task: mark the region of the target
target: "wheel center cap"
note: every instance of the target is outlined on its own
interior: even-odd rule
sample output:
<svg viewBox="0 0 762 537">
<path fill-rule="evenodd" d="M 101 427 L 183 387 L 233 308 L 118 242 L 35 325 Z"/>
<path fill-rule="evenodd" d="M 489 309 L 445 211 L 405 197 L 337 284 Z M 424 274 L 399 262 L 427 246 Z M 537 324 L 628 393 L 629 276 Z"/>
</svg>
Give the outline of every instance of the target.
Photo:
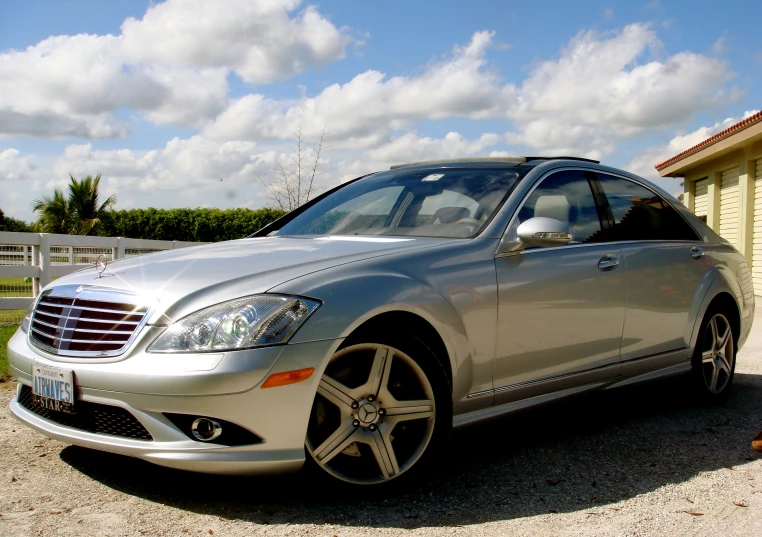
<svg viewBox="0 0 762 537">
<path fill-rule="evenodd" d="M 359 407 L 356 412 L 356 416 L 359 421 L 364 425 L 369 425 L 377 422 L 379 418 L 379 407 L 373 403 L 369 402 L 363 402 Z"/>
</svg>

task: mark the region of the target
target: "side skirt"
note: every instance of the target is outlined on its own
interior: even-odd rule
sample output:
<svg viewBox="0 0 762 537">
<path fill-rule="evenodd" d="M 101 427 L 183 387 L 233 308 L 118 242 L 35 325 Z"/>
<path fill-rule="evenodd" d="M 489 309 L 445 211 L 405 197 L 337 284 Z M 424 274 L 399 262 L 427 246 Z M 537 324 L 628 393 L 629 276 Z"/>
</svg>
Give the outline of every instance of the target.
<svg viewBox="0 0 762 537">
<path fill-rule="evenodd" d="M 615 380 L 612 384 L 604 387 L 603 389 L 611 389 L 666 377 L 678 375 L 690 372 L 692 366 L 691 362 L 684 362 L 661 369 L 646 372 L 630 377 Z"/>
<path fill-rule="evenodd" d="M 691 362 L 684 362 L 663 368 L 623 377 L 622 376 L 603 381 L 594 382 L 545 394 L 540 395 L 457 415 L 453 419 L 453 427 L 457 428 L 543 404 L 567 397 L 598 389 L 609 389 L 686 373 L 691 370 Z"/>
</svg>

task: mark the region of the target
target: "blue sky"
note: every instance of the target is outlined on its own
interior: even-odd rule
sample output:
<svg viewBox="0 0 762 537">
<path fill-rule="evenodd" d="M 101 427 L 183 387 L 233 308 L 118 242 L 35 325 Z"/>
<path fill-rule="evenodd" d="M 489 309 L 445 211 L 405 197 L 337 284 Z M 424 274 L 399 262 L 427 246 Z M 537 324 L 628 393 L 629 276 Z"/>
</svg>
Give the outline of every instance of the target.
<svg viewBox="0 0 762 537">
<path fill-rule="evenodd" d="M 0 0 L 0 206 L 9 215 L 32 220 L 31 200 L 64 185 L 68 175 L 103 174 L 105 191 L 118 194 L 118 208 L 183 206 L 258 207 L 270 204 L 265 186 L 276 163 L 288 162 L 295 128 L 301 123 L 308 141 L 327 131 L 319 179 L 326 186 L 409 159 L 480 155 L 569 153 L 592 157 L 655 179 L 653 165 L 762 107 L 762 38 L 747 21 L 760 20 L 762 3 L 749 1 L 701 2 L 577 2 L 439 1 L 433 10 L 431 2 L 325 1 L 312 4 L 295 0 L 170 0 L 155 4 L 142 0 Z M 679 182 L 659 183 L 675 193 Z"/>
</svg>

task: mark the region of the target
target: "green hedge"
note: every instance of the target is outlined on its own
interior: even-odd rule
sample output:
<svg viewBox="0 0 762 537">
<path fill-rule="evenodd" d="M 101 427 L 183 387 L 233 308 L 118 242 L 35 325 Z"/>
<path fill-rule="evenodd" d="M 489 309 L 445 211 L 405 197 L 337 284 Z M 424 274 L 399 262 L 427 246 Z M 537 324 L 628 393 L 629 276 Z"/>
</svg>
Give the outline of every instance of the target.
<svg viewBox="0 0 762 537">
<path fill-rule="evenodd" d="M 283 211 L 267 208 L 255 210 L 243 209 L 159 209 L 149 208 L 126 210 L 110 211 L 104 215 L 97 229 L 97 236 L 117 236 L 142 239 L 191 241 L 203 242 L 215 242 L 244 238 L 285 214 Z"/>
<path fill-rule="evenodd" d="M 16 219 L 11 217 L 5 216 L 1 208 L 0 211 L 0 231 L 17 232 L 33 232 L 32 226 L 21 220 Z"/>
</svg>

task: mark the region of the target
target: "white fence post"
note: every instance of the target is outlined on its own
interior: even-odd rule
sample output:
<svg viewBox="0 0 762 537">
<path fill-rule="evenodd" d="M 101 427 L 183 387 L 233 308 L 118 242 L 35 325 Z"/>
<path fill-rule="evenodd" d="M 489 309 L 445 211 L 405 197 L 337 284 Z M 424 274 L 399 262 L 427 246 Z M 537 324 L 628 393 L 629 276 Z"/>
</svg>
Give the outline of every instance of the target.
<svg viewBox="0 0 762 537">
<path fill-rule="evenodd" d="M 125 242 L 122 237 L 117 237 L 117 243 L 116 254 L 115 259 L 122 259 L 126 257 L 126 247 Z"/>
<path fill-rule="evenodd" d="M 39 259 L 40 272 L 39 285 L 40 290 L 50 283 L 52 280 L 52 274 L 51 267 L 52 269 L 50 250 L 50 235 L 43 232 L 40 236 Z"/>
<path fill-rule="evenodd" d="M 39 266 L 39 246 L 32 245 L 31 248 L 32 255 L 31 256 L 31 262 L 32 266 Z M 32 293 L 35 298 L 39 296 L 40 288 L 40 283 L 38 277 L 32 277 Z"/>
</svg>

